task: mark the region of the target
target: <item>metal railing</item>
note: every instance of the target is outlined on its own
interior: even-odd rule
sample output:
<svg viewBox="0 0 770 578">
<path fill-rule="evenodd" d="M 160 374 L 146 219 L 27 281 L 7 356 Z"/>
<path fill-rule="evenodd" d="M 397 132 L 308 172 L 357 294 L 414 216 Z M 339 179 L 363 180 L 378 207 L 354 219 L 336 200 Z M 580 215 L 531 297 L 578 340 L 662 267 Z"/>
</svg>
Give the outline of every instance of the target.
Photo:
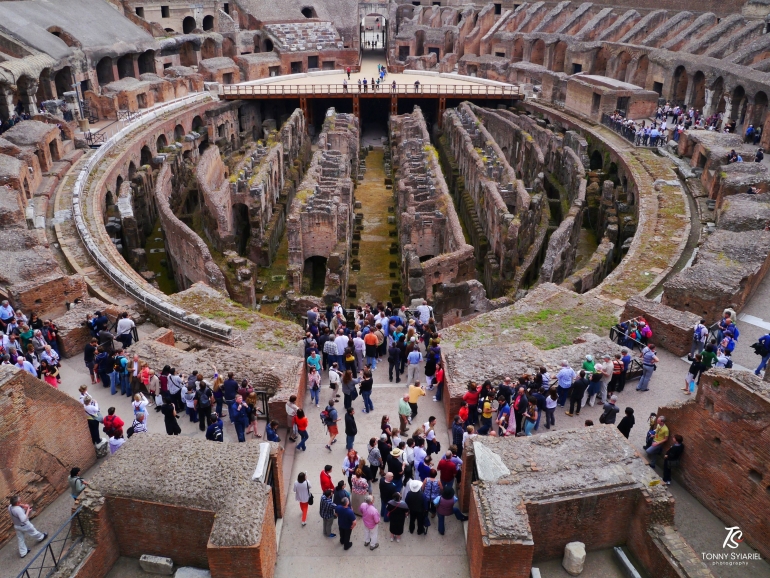
<svg viewBox="0 0 770 578">
<path fill-rule="evenodd" d="M 633 349 L 637 348 L 641 351 L 646 345 L 640 341 L 630 337 L 616 325 L 611 328 L 609 335 L 610 339 L 622 346 L 625 346 Z"/>
<path fill-rule="evenodd" d="M 84 531 L 80 517 L 81 507 L 76 510 L 45 543 L 41 549 L 17 576 L 17 578 L 38 578 L 47 577 L 57 570 L 62 562 L 83 539 Z M 72 532 L 75 521 L 80 529 L 75 537 Z"/>
<path fill-rule="evenodd" d="M 610 115 L 602 114 L 602 124 L 611 129 L 626 140 L 635 146 L 640 147 L 652 148 L 665 146 L 667 142 L 667 138 L 664 132 L 657 137 L 649 137 L 646 141 L 643 135 L 637 134 L 635 129 L 624 125 L 622 121 L 613 119 Z"/>
<path fill-rule="evenodd" d="M 496 86 L 476 84 L 449 85 L 443 84 L 398 84 L 394 87 L 387 82 L 376 87 L 370 84 L 365 88 L 354 83 L 350 83 L 346 86 L 342 84 L 313 84 L 291 85 L 277 84 L 245 85 L 226 85 L 220 86 L 220 96 L 295 96 L 299 97 L 308 96 L 345 96 L 358 95 L 381 96 L 447 96 L 451 97 L 464 96 L 491 97 L 502 98 L 520 96 L 519 86 Z"/>
</svg>

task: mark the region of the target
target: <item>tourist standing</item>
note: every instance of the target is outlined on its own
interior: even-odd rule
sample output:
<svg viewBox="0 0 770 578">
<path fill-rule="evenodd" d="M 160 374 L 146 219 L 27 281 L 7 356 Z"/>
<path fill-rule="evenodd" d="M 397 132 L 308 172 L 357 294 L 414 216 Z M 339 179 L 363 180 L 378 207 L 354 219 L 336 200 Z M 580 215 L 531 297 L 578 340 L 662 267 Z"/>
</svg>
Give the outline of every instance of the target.
<svg viewBox="0 0 770 578">
<path fill-rule="evenodd" d="M 400 425 L 400 431 L 405 434 L 408 432 L 408 426 L 411 422 L 412 409 L 409 403 L 409 394 L 405 394 L 399 402 L 398 412 Z"/>
<path fill-rule="evenodd" d="M 404 500 L 408 506 L 410 519 L 409 530 L 412 535 L 415 529 L 415 523 L 417 526 L 417 535 L 427 534 L 427 530 L 425 527 L 425 516 L 426 512 L 424 494 L 422 490 L 422 483 L 418 480 L 411 480 L 408 485 L 408 492 Z"/>
<path fill-rule="evenodd" d="M 362 374 L 364 378 L 360 381 L 359 390 L 364 401 L 364 407 L 363 412 L 368 414 L 370 412 L 374 409 L 371 399 L 373 384 L 373 378 L 371 370 L 367 369 L 364 369 Z"/>
<path fill-rule="evenodd" d="M 449 487 L 445 487 L 442 492 L 441 496 L 436 507 L 436 512 L 438 516 L 438 533 L 443 536 L 445 532 L 445 517 L 453 515 L 461 522 L 467 521 L 468 517 L 464 515 L 456 505 L 457 499 L 453 488 Z"/>
<path fill-rule="evenodd" d="M 355 527 L 357 522 L 356 515 L 350 507 L 350 499 L 346 497 L 341 499 L 342 500 L 340 505 L 336 506 L 335 510 L 336 518 L 337 516 L 340 535 L 340 542 L 346 551 L 353 546 L 351 539 L 352 531 Z"/>
<path fill-rule="evenodd" d="M 311 488 L 304 472 L 300 472 L 294 486 L 295 500 L 299 503 L 301 511 L 301 524 L 304 528 L 306 524 L 308 506 L 312 496 L 311 491 L 310 493 Z"/>
<path fill-rule="evenodd" d="M 28 553 L 28 549 L 26 545 L 26 536 L 28 535 L 33 538 L 39 543 L 44 541 L 49 534 L 39 532 L 29 520 L 29 514 L 32 509 L 30 505 L 21 502 L 19 497 L 15 495 L 10 498 L 10 504 L 8 509 L 17 537 L 19 552 L 21 558 L 25 558 Z M 7 306 L 7 300 L 3 303 Z"/>
<path fill-rule="evenodd" d="M 409 405 L 411 409 L 411 418 L 408 420 L 411 425 L 411 420 L 417 416 L 418 410 L 418 401 L 420 397 L 426 395 L 424 388 L 418 380 L 409 386 L 409 396 L 408 394 Z"/>
<path fill-rule="evenodd" d="M 333 493 L 332 489 L 324 489 L 320 502 L 320 515 L 323 521 L 323 535 L 326 537 L 333 538 L 337 536 L 332 532 L 333 521 L 335 517 L 335 505 L 332 499 Z"/>
<path fill-rule="evenodd" d="M 364 545 L 369 547 L 372 551 L 379 547 L 378 538 L 378 525 L 380 521 L 380 514 L 373 505 L 373 495 L 367 495 L 363 504 L 361 504 L 360 509 L 364 526 Z"/>
<path fill-rule="evenodd" d="M 683 436 L 676 434 L 674 437 L 675 442 L 664 455 L 663 470 L 663 480 L 667 485 L 671 484 L 671 467 L 677 467 L 684 451 Z"/>
<path fill-rule="evenodd" d="M 599 419 L 600 423 L 605 424 L 615 424 L 616 416 L 619 412 L 619 409 L 616 405 L 617 399 L 617 395 L 612 395 L 608 401 L 608 402 L 603 405 L 603 412 Z"/>
<path fill-rule="evenodd" d="M 617 427 L 620 432 L 628 439 L 630 434 L 630 430 L 631 430 L 635 423 L 634 411 L 632 407 L 627 407 L 624 412 L 625 414 L 621 421 Z"/>
<path fill-rule="evenodd" d="M 406 518 L 409 514 L 409 506 L 403 501 L 400 492 L 393 493 L 392 499 L 387 504 L 387 517 L 389 520 L 389 530 L 391 534 L 391 542 L 395 541 L 400 543 L 404 529 Z"/>
<path fill-rule="evenodd" d="M 357 427 L 354 415 L 355 411 L 353 407 L 348 407 L 344 418 L 345 422 L 346 446 L 346 450 L 352 450 L 355 441 L 355 437 L 357 434 Z"/>
<path fill-rule="evenodd" d="M 77 499 L 80 494 L 85 488 L 88 484 L 80 475 L 81 468 L 75 467 L 71 469 L 69 479 L 68 477 L 68 482 L 70 489 L 70 493 L 73 499 Z"/>
<path fill-rule="evenodd" d="M 297 444 L 296 449 L 306 451 L 306 442 L 309 437 L 307 430 L 308 426 L 308 419 L 302 409 L 298 409 L 293 419 L 293 426 L 296 427 L 298 433 L 301 439 L 299 444 Z"/>
<path fill-rule="evenodd" d="M 638 385 L 637 386 L 637 391 L 649 391 L 649 383 L 655 369 L 655 365 L 659 360 L 655 353 L 656 347 L 654 344 L 650 343 L 643 349 L 641 354 L 643 370 L 642 376 Z"/>
<path fill-rule="evenodd" d="M 562 360 L 560 370 L 557 374 L 558 394 L 558 404 L 562 407 L 564 407 L 571 388 L 576 378 L 576 373 L 569 365 L 568 360 Z"/>
<path fill-rule="evenodd" d="M 249 424 L 249 406 L 243 401 L 243 397 L 239 394 L 236 394 L 233 405 L 228 410 L 233 420 L 239 442 L 245 443 L 245 431 Z"/>
<path fill-rule="evenodd" d="M 664 444 L 668 441 L 669 435 L 669 430 L 665 423 L 665 416 L 657 416 L 656 425 L 651 445 L 645 450 L 649 459 L 649 464 L 654 469 L 657 456 L 662 452 Z"/>
</svg>

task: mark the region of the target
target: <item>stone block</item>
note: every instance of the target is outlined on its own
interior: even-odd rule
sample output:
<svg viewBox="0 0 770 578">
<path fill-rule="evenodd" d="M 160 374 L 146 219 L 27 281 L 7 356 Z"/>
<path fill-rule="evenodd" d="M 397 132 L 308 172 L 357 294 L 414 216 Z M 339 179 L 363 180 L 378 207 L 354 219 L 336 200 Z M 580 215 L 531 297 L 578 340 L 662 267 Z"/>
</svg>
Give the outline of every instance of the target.
<svg viewBox="0 0 770 578">
<path fill-rule="evenodd" d="M 174 573 L 173 568 L 173 562 L 171 558 L 144 554 L 140 557 L 139 561 L 140 565 L 145 572 L 163 575 L 171 575 Z"/>
<path fill-rule="evenodd" d="M 96 452 L 96 458 L 102 458 L 107 456 L 109 451 L 108 440 L 105 438 L 101 438 L 98 444 L 94 444 Z"/>
<path fill-rule="evenodd" d="M 570 575 L 577 576 L 583 571 L 586 555 L 585 545 L 581 542 L 570 542 L 565 546 L 564 557 L 562 563 L 562 565 Z"/>
</svg>

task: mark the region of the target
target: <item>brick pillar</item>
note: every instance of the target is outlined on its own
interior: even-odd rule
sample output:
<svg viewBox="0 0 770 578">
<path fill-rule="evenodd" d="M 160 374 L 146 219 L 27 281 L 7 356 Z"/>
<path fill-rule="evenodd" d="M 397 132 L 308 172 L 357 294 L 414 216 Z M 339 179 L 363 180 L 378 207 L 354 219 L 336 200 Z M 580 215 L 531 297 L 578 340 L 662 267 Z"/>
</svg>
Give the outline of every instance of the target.
<svg viewBox="0 0 770 578">
<path fill-rule="evenodd" d="M 2 85 L 4 86 L 0 86 L 0 120 L 8 120 L 13 113 L 14 106 L 13 105 L 13 92 L 9 86 Z"/>
<path fill-rule="evenodd" d="M 140 75 L 139 65 L 138 62 L 139 54 L 133 54 L 132 57 L 132 62 L 134 74 L 133 73 L 134 78 L 139 79 Z"/>
</svg>

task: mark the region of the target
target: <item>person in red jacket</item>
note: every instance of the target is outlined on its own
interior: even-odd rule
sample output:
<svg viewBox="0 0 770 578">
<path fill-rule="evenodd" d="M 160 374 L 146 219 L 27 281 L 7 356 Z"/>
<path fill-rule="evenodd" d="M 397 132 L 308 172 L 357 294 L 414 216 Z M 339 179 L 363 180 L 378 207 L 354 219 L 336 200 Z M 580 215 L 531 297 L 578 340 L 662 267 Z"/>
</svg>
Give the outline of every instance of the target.
<svg viewBox="0 0 770 578">
<path fill-rule="evenodd" d="M 111 437 L 115 431 L 122 430 L 125 424 L 123 420 L 119 416 L 115 415 L 116 408 L 111 406 L 108 410 L 108 415 L 104 417 L 103 422 L 103 428 L 108 437 Z"/>
<path fill-rule="evenodd" d="M 452 487 L 457 471 L 457 465 L 452 460 L 453 454 L 449 450 L 445 453 L 445 457 L 440 460 L 436 468 L 440 475 L 441 484 L 443 488 Z"/>
<path fill-rule="evenodd" d="M 331 477 L 332 465 L 326 465 L 320 475 L 320 483 L 322 492 L 328 489 L 334 491 L 335 485 Z"/>
</svg>

